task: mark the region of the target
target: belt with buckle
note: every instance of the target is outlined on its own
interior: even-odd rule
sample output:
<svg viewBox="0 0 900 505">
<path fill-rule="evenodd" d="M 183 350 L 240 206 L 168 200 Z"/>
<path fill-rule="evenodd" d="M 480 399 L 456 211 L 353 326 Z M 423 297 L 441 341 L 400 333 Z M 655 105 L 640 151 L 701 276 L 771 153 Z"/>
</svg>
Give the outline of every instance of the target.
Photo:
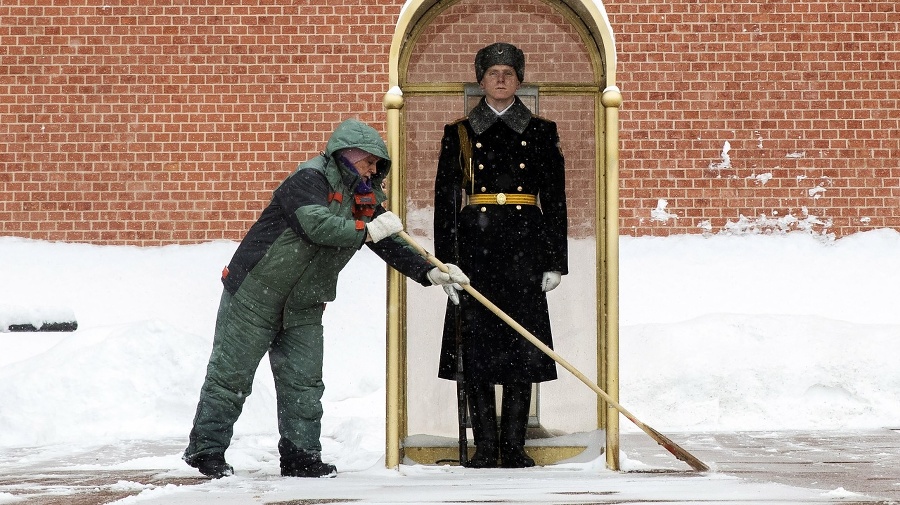
<svg viewBox="0 0 900 505">
<path fill-rule="evenodd" d="M 504 205 L 508 204 L 517 205 L 537 205 L 537 195 L 525 194 L 512 194 L 498 193 L 496 194 L 476 194 L 468 196 L 468 205 L 474 205 L 491 204 Z"/>
</svg>

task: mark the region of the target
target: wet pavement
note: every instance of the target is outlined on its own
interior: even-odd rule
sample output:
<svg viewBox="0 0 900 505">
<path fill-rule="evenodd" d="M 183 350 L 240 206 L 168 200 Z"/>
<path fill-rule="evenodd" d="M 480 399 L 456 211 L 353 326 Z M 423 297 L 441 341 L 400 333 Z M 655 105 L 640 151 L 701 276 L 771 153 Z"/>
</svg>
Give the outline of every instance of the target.
<svg viewBox="0 0 900 505">
<path fill-rule="evenodd" d="M 822 491 L 824 496 L 834 496 L 817 502 L 837 503 L 900 504 L 900 428 L 846 432 L 828 431 L 695 433 L 663 433 L 709 466 L 712 473 L 726 475 L 753 482 L 771 483 Z M 32 449 L 18 449 L 5 452 L 0 459 L 0 502 L 33 505 L 95 505 L 111 503 L 138 494 L 142 485 L 191 487 L 206 483 L 206 479 L 171 475 L 169 468 L 156 471 L 115 469 L 116 463 L 144 456 L 177 453 L 181 447 L 179 442 L 163 443 L 145 442 L 116 448 L 108 447 L 73 455 L 62 453 L 66 464 L 53 466 L 41 458 L 32 462 Z M 621 435 L 621 448 L 630 460 L 647 465 L 649 470 L 631 472 L 636 477 L 654 480 L 653 476 L 636 474 L 697 475 L 645 434 L 638 432 Z M 702 496 L 687 500 L 682 496 L 662 497 L 639 501 L 661 503 L 721 503 Z M 597 496 L 588 503 L 635 503 L 635 500 L 603 499 Z M 285 503 L 342 503 L 334 500 L 293 500 Z M 811 503 L 806 499 L 798 498 L 795 503 Z M 508 501 L 501 498 L 491 503 L 504 503 Z M 67 471 L 66 465 L 79 469 Z M 756 503 L 768 503 L 763 497 Z"/>
<path fill-rule="evenodd" d="M 845 432 L 837 431 L 748 432 L 726 433 L 679 433 L 668 436 L 680 446 L 708 465 L 715 472 L 761 482 L 773 482 L 792 486 L 830 491 L 840 488 L 890 503 L 900 503 L 900 429 L 882 429 L 878 430 Z M 620 447 L 630 458 L 647 464 L 676 470 L 687 468 L 653 440 L 642 433 L 631 433 L 620 436 Z"/>
</svg>

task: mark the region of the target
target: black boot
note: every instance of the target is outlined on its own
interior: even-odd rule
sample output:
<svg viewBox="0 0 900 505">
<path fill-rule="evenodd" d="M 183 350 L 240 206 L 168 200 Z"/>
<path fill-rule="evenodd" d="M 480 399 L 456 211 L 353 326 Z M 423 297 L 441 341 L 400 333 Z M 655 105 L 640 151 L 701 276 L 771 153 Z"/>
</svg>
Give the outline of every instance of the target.
<svg viewBox="0 0 900 505">
<path fill-rule="evenodd" d="M 531 399 L 531 384 L 527 383 L 503 384 L 501 421 L 500 422 L 500 451 L 501 467 L 506 468 L 524 468 L 536 466 L 534 460 L 526 454 L 524 447 Z"/>
<path fill-rule="evenodd" d="M 496 421 L 496 395 L 492 384 L 483 383 L 481 384 L 467 384 L 466 389 L 473 432 L 476 447 L 476 451 L 472 458 L 464 465 L 469 468 L 496 468 L 498 461 L 497 426 Z"/>
<path fill-rule="evenodd" d="M 321 461 L 320 452 L 316 451 L 307 451 L 299 448 L 289 440 L 281 439 L 279 445 L 281 472 L 282 476 L 289 477 L 335 477 L 337 472 L 335 466 Z"/>
<path fill-rule="evenodd" d="M 198 469 L 205 476 L 215 479 L 233 475 L 233 469 L 231 465 L 227 464 L 223 454 L 217 453 L 205 454 L 190 458 L 185 458 L 184 461 L 191 466 Z"/>
</svg>

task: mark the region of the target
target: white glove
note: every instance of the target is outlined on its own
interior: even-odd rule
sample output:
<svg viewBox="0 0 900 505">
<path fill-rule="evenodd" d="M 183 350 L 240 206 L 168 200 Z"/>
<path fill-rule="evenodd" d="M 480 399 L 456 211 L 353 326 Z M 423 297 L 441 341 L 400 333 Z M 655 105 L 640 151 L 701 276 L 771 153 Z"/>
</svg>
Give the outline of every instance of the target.
<svg viewBox="0 0 900 505">
<path fill-rule="evenodd" d="M 404 230 L 403 225 L 399 217 L 390 211 L 386 211 L 370 222 L 366 224 L 367 231 L 372 241 L 376 243 L 384 238 Z"/>
<path fill-rule="evenodd" d="M 463 289 L 458 283 L 448 284 L 442 285 L 442 287 L 452 303 L 455 305 L 459 305 L 459 294 L 456 292 Z"/>
<path fill-rule="evenodd" d="M 445 265 L 449 271 L 445 273 L 436 267 L 430 270 L 427 275 L 432 284 L 443 285 L 451 284 L 455 283 L 460 284 L 468 284 L 470 283 L 469 279 L 458 266 L 447 263 Z"/>
<path fill-rule="evenodd" d="M 549 271 L 543 273 L 542 284 L 542 292 L 548 292 L 556 288 L 560 284 L 561 280 L 561 273 L 556 271 Z"/>
</svg>

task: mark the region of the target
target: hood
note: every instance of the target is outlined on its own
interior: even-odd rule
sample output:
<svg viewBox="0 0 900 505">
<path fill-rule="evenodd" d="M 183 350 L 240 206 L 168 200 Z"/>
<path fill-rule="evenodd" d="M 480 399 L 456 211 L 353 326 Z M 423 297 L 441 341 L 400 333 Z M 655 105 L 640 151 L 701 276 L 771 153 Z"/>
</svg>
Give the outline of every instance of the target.
<svg viewBox="0 0 900 505">
<path fill-rule="evenodd" d="M 338 125 L 326 145 L 325 154 L 329 160 L 334 158 L 334 153 L 344 148 L 356 147 L 381 158 L 377 165 L 376 174 L 372 177 L 373 187 L 379 187 L 388 174 L 391 164 L 386 145 L 381 136 L 374 128 L 356 119 L 346 119 Z M 343 173 L 348 170 L 341 163 L 337 163 Z"/>
</svg>

